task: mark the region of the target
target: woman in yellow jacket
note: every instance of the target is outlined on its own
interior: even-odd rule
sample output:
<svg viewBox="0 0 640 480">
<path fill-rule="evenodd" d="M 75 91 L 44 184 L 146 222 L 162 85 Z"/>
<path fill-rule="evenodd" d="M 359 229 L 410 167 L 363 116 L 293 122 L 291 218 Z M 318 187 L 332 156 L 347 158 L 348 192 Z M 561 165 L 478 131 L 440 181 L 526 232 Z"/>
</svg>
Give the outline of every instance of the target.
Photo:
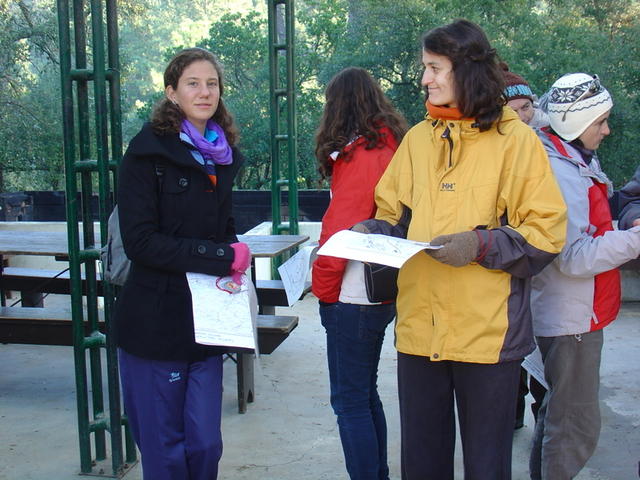
<svg viewBox="0 0 640 480">
<path fill-rule="evenodd" d="M 377 219 L 395 225 L 407 208 L 412 214 L 407 238 L 442 246 L 413 257 L 400 270 L 398 286 L 396 338 L 402 437 L 402 472 L 404 480 L 453 479 L 455 432 L 454 396 L 457 407 L 463 446 L 466 479 L 506 480 L 511 478 L 511 447 L 521 359 L 534 349 L 529 301 L 530 279 L 559 254 L 565 239 L 566 209 L 543 147 L 534 132 L 510 109 L 504 107 L 504 81 L 493 49 L 481 28 L 465 19 L 428 31 L 422 39 L 424 72 L 422 82 L 428 98 L 426 119 L 409 130 L 376 189 Z"/>
</svg>

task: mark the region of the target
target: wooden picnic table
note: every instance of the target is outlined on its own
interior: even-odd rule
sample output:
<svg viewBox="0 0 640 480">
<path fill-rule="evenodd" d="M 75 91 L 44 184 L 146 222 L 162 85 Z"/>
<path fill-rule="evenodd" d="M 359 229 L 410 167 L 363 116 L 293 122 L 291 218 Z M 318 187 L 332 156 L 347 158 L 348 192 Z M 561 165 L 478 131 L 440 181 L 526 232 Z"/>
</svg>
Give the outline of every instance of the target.
<svg viewBox="0 0 640 480">
<path fill-rule="evenodd" d="M 0 313 L 4 312 L 3 322 L 10 322 L 10 328 L 17 332 L 22 328 L 27 328 L 25 335 L 42 338 L 41 332 L 44 325 L 53 328 L 65 325 L 65 321 L 69 315 L 63 312 L 59 318 L 42 318 L 38 313 L 38 309 L 44 314 L 44 309 L 36 308 L 17 309 L 4 306 L 4 297 L 2 277 L 3 255 L 23 255 L 52 256 L 59 260 L 68 260 L 68 232 L 52 232 L 15 230 L 0 230 L 0 294 L 2 294 L 2 305 Z M 255 258 L 274 258 L 292 250 L 310 238 L 304 235 L 238 235 L 239 241 L 247 243 L 252 253 L 252 277 L 256 283 Z M 261 348 L 263 353 L 271 353 L 289 334 L 297 325 L 297 317 L 278 316 L 274 314 L 264 315 L 276 310 L 269 304 L 267 312 L 262 305 L 258 319 Z M 253 354 L 238 351 L 236 357 L 238 380 L 238 398 L 239 412 L 244 414 L 248 403 L 254 400 Z M 264 290 L 258 298 L 273 298 L 273 286 Z M 40 270 L 37 277 L 22 279 L 32 283 L 42 281 Z M 95 248 L 101 248 L 99 234 L 95 234 Z M 84 247 L 81 239 L 80 248 Z M 52 336 L 47 333 L 46 338 Z"/>
<path fill-rule="evenodd" d="M 19 230 L 0 230 L 0 255 L 35 255 L 61 257 L 68 256 L 68 237 L 66 232 L 50 232 Z M 237 235 L 240 241 L 248 244 L 254 258 L 271 258 L 276 257 L 298 246 L 310 238 L 305 235 Z M 95 234 L 95 247 L 99 249 L 101 244 L 99 234 Z M 81 237 L 80 242 L 81 249 L 83 244 Z"/>
</svg>

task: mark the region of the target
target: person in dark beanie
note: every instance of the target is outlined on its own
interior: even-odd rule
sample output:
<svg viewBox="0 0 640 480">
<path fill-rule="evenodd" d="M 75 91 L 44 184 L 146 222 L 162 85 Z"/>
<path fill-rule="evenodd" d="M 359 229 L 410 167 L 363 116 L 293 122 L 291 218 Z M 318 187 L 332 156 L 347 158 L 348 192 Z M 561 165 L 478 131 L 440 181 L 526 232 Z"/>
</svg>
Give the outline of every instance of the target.
<svg viewBox="0 0 640 480">
<path fill-rule="evenodd" d="M 549 388 L 539 411 L 530 460 L 530 476 L 532 480 L 570 480 L 578 474 L 595 450 L 601 426 L 598 392 L 603 333 L 602 329 L 615 319 L 620 308 L 621 294 L 620 276 L 617 267 L 640 255 L 640 226 L 625 231 L 613 230 L 609 198 L 613 191 L 611 183 L 601 168 L 595 151 L 609 133 L 608 120 L 613 104 L 611 95 L 601 84 L 597 75 L 573 72 L 557 80 L 541 102 L 546 103 L 551 126 L 538 131 L 567 204 L 568 214 L 567 241 L 559 256 L 532 280 L 531 302 L 534 332 L 544 363 L 545 379 Z"/>
<path fill-rule="evenodd" d="M 618 228 L 622 230 L 626 230 L 634 226 L 640 225 L 640 165 L 636 170 L 631 180 L 620 189 L 618 195 Z"/>
<path fill-rule="evenodd" d="M 548 116 L 540 109 L 535 107 L 534 101 L 535 97 L 527 81 L 522 77 L 510 71 L 508 65 L 504 62 L 500 62 L 505 81 L 504 95 L 507 105 L 516 112 L 523 122 L 533 128 L 541 128 L 549 125 Z M 537 420 L 538 411 L 546 391 L 545 387 L 531 374 L 530 378 L 526 368 L 521 368 L 517 407 L 514 428 L 518 429 L 524 427 L 524 422 L 526 402 L 526 395 L 531 392 L 533 399 L 531 409 L 535 420 Z"/>
<path fill-rule="evenodd" d="M 501 62 L 500 65 L 503 70 L 505 84 L 504 95 L 507 105 L 515 111 L 523 122 L 533 128 L 541 128 L 549 125 L 548 117 L 544 112 L 535 106 L 535 96 L 526 80 L 519 75 L 510 71 L 507 63 Z"/>
</svg>

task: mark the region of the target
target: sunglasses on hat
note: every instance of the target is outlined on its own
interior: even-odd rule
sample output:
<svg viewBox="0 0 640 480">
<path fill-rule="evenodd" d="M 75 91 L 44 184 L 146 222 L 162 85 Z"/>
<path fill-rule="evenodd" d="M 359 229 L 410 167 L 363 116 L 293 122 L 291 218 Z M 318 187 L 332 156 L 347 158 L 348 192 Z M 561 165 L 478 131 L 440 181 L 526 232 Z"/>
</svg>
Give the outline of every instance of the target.
<svg viewBox="0 0 640 480">
<path fill-rule="evenodd" d="M 599 93 L 603 90 L 600 80 L 597 74 L 594 74 L 592 80 L 588 83 L 586 88 L 580 95 L 576 100 L 574 100 L 564 112 L 561 120 L 564 122 L 567 114 L 575 104 L 584 99 L 595 95 Z"/>
</svg>

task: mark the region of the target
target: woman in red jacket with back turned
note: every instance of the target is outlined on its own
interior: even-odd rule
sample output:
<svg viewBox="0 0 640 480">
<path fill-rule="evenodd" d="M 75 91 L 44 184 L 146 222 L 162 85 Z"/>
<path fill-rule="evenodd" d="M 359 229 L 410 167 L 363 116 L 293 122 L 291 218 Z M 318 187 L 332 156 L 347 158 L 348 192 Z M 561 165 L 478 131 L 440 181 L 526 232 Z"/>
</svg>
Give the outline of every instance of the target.
<svg viewBox="0 0 640 480">
<path fill-rule="evenodd" d="M 312 290 L 319 300 L 321 321 L 326 330 L 332 406 L 337 417 L 347 469 L 351 479 L 388 479 L 386 424 L 383 408 L 377 392 L 377 369 L 386 327 L 395 317 L 395 303 L 373 304 L 368 301 L 365 289 L 363 263 L 320 255 L 313 265 Z M 321 246 L 334 234 L 375 216 L 374 189 L 407 129 L 406 121 L 393 107 L 375 80 L 363 69 L 351 67 L 343 70 L 334 76 L 325 89 L 326 102 L 320 126 L 316 135 L 316 156 L 319 162 L 319 169 L 324 178 L 331 177 L 331 201 L 322 221 Z"/>
</svg>

